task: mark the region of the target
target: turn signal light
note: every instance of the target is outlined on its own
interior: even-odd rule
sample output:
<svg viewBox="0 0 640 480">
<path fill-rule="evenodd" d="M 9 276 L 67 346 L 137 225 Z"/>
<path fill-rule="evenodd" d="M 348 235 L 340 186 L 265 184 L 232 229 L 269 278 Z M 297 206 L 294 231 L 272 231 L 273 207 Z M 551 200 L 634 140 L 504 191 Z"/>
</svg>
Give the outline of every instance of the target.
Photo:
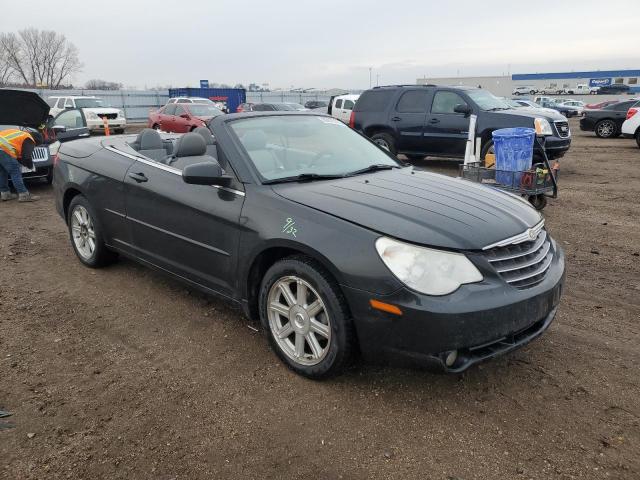
<svg viewBox="0 0 640 480">
<path fill-rule="evenodd" d="M 371 299 L 370 302 L 371 307 L 375 309 L 396 315 L 401 316 L 402 312 L 400 308 L 394 305 L 383 302 L 373 299 Z"/>
<path fill-rule="evenodd" d="M 352 109 L 350 116 L 349 123 L 349 127 L 353 129 L 355 126 L 355 113 Z"/>
<path fill-rule="evenodd" d="M 636 108 L 630 108 L 627 113 L 626 118 L 627 120 L 634 116 L 638 111 L 638 109 Z"/>
</svg>

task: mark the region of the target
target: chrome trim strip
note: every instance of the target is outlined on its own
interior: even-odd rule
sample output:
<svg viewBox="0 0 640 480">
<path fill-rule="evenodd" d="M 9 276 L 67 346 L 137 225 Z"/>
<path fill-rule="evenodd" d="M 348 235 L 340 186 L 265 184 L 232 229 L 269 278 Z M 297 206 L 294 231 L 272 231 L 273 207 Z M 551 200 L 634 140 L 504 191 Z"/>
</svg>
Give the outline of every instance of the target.
<svg viewBox="0 0 640 480">
<path fill-rule="evenodd" d="M 497 267 L 496 268 L 499 274 L 507 273 L 526 268 L 531 267 L 540 263 L 544 261 L 548 254 L 551 246 L 550 242 L 546 242 L 545 247 L 536 251 L 529 253 L 537 255 L 534 258 L 524 263 L 513 266 L 505 267 L 501 269 Z"/>
<path fill-rule="evenodd" d="M 500 247 L 515 244 L 523 243 L 523 242 L 535 240 L 544 226 L 545 221 L 543 220 L 533 227 L 524 231 L 520 234 L 513 236 L 490 245 L 485 246 L 482 250 L 488 250 L 496 247 Z"/>
<path fill-rule="evenodd" d="M 543 265 L 536 270 L 523 274 L 509 278 L 505 274 L 503 277 L 506 282 L 510 284 L 522 281 L 538 275 L 545 273 L 549 268 L 551 264 L 553 259 L 553 255 L 549 254 L 544 260 Z"/>
<path fill-rule="evenodd" d="M 150 160 L 140 156 L 132 155 L 128 153 L 121 151 L 116 148 L 111 146 L 104 147 L 104 148 L 115 153 L 145 164 L 152 167 L 174 174 L 178 176 L 182 176 L 181 170 Z M 245 196 L 245 192 L 234 189 L 227 187 L 215 185 L 211 185 L 211 186 L 220 190 L 226 191 L 233 194 L 244 197 Z"/>
<path fill-rule="evenodd" d="M 509 254 L 501 256 L 491 257 L 487 256 L 488 261 L 491 263 L 501 262 L 516 259 L 528 255 L 532 254 L 538 251 L 541 247 L 547 240 L 547 235 L 546 231 L 542 231 L 539 235 L 533 246 L 529 250 L 525 251 L 521 251 L 513 254 Z"/>
<path fill-rule="evenodd" d="M 126 218 L 126 215 L 116 211 L 112 210 L 108 208 L 105 208 L 105 211 L 112 214 L 122 218 Z"/>
</svg>

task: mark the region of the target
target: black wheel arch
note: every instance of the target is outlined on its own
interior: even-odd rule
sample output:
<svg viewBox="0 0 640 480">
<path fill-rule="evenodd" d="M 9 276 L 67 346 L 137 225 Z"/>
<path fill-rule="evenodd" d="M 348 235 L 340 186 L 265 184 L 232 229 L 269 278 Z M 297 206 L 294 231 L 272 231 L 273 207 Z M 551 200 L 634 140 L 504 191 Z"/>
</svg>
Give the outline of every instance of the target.
<svg viewBox="0 0 640 480">
<path fill-rule="evenodd" d="M 312 259 L 328 271 L 339 287 L 343 284 L 341 272 L 324 255 L 306 245 L 282 239 L 261 245 L 260 249 L 248 257 L 252 259 L 250 263 L 248 261 L 243 273 L 240 277 L 242 282 L 241 289 L 241 297 L 246 303 L 248 316 L 252 319 L 259 319 L 258 302 L 260 286 L 262 279 L 269 268 L 277 262 L 288 257 L 303 255 Z"/>
<path fill-rule="evenodd" d="M 396 141 L 396 136 L 394 132 L 390 127 L 383 125 L 374 125 L 366 128 L 364 131 L 365 136 L 370 138 L 374 135 L 381 133 L 385 133 L 391 135 Z"/>
<path fill-rule="evenodd" d="M 77 185 L 73 184 L 68 184 L 65 188 L 63 196 L 62 203 L 64 218 L 66 224 L 68 217 L 68 209 L 71 202 L 76 196 L 81 195 L 85 195 L 81 188 Z"/>
</svg>

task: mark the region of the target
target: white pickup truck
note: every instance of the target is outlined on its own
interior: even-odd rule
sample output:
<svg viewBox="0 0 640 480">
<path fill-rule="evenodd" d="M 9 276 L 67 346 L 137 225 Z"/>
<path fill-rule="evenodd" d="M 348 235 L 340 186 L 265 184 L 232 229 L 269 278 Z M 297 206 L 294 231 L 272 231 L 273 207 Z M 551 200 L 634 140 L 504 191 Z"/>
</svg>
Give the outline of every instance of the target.
<svg viewBox="0 0 640 480">
<path fill-rule="evenodd" d="M 570 95 L 591 94 L 597 94 L 597 87 L 591 87 L 586 84 L 579 84 L 575 87 L 570 87 L 565 89 L 565 93 Z"/>
</svg>

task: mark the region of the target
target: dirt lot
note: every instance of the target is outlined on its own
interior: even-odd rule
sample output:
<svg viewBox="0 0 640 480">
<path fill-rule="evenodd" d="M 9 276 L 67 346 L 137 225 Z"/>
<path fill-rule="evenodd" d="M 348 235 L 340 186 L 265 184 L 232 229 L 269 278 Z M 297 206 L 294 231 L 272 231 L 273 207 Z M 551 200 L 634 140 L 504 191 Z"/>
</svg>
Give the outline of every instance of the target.
<svg viewBox="0 0 640 480">
<path fill-rule="evenodd" d="M 545 209 L 549 229 L 568 254 L 568 286 L 556 321 L 545 335 L 526 348 L 456 376 L 357 364 L 342 377 L 321 384 L 298 377 L 281 365 L 249 321 L 226 304 L 191 291 L 177 283 L 125 260 L 98 272 L 83 268 L 73 255 L 62 220 L 54 212 L 51 188 L 37 185 L 31 189 L 45 198 L 37 204 L 19 205 L 14 202 L 0 205 L 0 408 L 14 414 L 0 421 L 0 479 L 72 478 L 77 479 L 119 478 L 190 479 L 199 478 L 414 479 L 501 479 L 640 478 L 640 151 L 631 139 L 602 140 L 579 132 L 573 121 L 574 145 L 562 164 L 561 195 Z M 455 167 L 422 162 L 454 176 Z"/>
</svg>

